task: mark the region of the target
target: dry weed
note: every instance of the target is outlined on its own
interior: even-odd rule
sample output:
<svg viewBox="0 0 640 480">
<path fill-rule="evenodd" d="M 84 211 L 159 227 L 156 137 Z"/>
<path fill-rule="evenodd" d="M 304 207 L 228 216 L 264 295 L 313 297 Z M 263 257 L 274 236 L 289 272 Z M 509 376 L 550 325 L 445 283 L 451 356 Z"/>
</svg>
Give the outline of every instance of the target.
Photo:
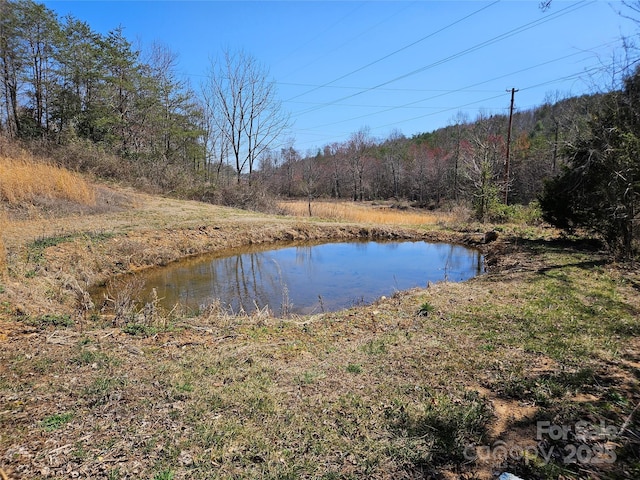
<svg viewBox="0 0 640 480">
<path fill-rule="evenodd" d="M 104 294 L 104 307 L 113 311 L 114 317 L 112 321 L 114 326 L 121 326 L 126 324 L 127 322 L 135 320 L 138 313 L 137 305 L 144 287 L 144 281 L 139 277 L 117 278 L 110 281 Z"/>
<path fill-rule="evenodd" d="M 431 225 L 449 221 L 448 215 L 444 213 L 435 213 L 412 210 L 400 210 L 385 206 L 373 206 L 369 204 L 359 204 L 351 202 L 320 202 L 311 203 L 311 209 L 313 216 L 334 220 L 360 222 L 390 225 L 421 225 L 426 224 Z M 292 202 L 281 202 L 279 207 L 288 214 L 296 216 L 309 216 L 309 204 L 305 201 L 296 201 Z"/>
<path fill-rule="evenodd" d="M 95 205 L 95 192 L 81 176 L 62 168 L 38 161 L 27 154 L 23 154 L 20 158 L 0 156 L 0 199 L 14 205 L 18 205 L 24 202 L 32 202 L 38 198 L 53 199 L 61 199 L 75 202 L 85 205 Z"/>
</svg>

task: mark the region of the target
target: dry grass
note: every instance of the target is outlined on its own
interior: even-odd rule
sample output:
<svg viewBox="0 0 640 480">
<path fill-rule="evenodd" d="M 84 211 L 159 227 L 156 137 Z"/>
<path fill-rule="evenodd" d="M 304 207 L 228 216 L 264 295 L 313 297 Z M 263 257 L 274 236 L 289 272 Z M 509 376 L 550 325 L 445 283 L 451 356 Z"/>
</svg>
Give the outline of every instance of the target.
<svg viewBox="0 0 640 480">
<path fill-rule="evenodd" d="M 68 202 L 83 206 L 94 206 L 96 202 L 96 191 L 80 175 L 33 157 L 28 152 L 21 150 L 16 146 L 5 142 L 0 142 L 0 276 L 5 275 L 7 268 L 7 248 L 10 231 L 17 228 L 15 222 L 11 222 L 8 214 L 15 210 L 28 209 L 34 205 L 51 204 L 59 201 Z"/>
<path fill-rule="evenodd" d="M 446 223 L 452 220 L 451 216 L 441 212 L 436 213 L 412 210 L 403 210 L 392 208 L 388 206 L 374 206 L 365 203 L 343 202 L 312 202 L 311 209 L 313 216 L 332 220 L 390 225 L 421 225 L 426 224 L 430 225 Z M 290 201 L 281 202 L 279 206 L 289 215 L 300 216 L 309 216 L 309 210 L 307 201 Z"/>
<path fill-rule="evenodd" d="M 25 153 L 20 158 L 0 156 L 0 200 L 17 207 L 26 202 L 33 202 L 41 198 L 66 200 L 92 206 L 95 202 L 95 192 L 82 177 L 65 169 L 35 160 Z"/>
<path fill-rule="evenodd" d="M 5 230 L 7 223 L 6 215 L 4 211 L 0 210 L 0 279 L 4 275 L 7 266 L 6 255 L 6 250 L 4 245 L 3 234 Z"/>
</svg>

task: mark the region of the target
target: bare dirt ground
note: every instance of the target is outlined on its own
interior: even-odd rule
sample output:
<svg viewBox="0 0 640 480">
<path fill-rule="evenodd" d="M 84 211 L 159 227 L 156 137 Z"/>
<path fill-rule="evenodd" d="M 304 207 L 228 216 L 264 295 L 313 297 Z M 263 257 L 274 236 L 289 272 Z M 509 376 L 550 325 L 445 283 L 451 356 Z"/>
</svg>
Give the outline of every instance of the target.
<svg viewBox="0 0 640 480">
<path fill-rule="evenodd" d="M 492 478 L 507 470 L 529 478 L 635 478 L 640 469 L 637 438 L 640 366 L 638 271 L 631 267 L 614 263 L 603 254 L 563 240 L 553 230 L 510 230 L 500 234 L 497 241 L 484 246 L 481 230 L 348 224 L 261 214 L 101 187 L 101 202 L 93 210 L 68 208 L 62 216 L 41 206 L 29 212 L 17 212 L 3 233 L 9 270 L 0 280 L 0 471 L 10 478 L 152 478 Z M 278 319 L 259 313 L 233 318 L 213 306 L 192 319 L 154 311 L 151 320 L 114 325 L 112 316 L 92 312 L 82 304 L 89 286 L 191 256 L 247 244 L 350 238 L 419 239 L 474 244 L 487 253 L 488 274 L 463 284 L 444 283 L 397 294 L 367 306 L 313 316 Z M 615 434 L 578 441 L 574 427 L 566 438 L 538 434 L 537 424 L 571 426 L 584 419 L 590 425 L 614 425 Z M 563 463 L 576 445 L 589 453 L 589 462 Z M 556 452 L 547 459 L 525 455 L 543 448 Z M 592 461 L 597 456 L 613 452 L 616 461 Z"/>
</svg>

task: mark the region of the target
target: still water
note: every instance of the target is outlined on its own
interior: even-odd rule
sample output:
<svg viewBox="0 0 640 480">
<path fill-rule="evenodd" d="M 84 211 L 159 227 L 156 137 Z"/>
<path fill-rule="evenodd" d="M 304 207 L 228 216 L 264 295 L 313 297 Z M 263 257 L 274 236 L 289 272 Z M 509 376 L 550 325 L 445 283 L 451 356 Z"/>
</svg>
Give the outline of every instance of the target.
<svg viewBox="0 0 640 480">
<path fill-rule="evenodd" d="M 335 243 L 276 247 L 272 246 L 227 252 L 223 255 L 200 257 L 144 273 L 146 296 L 155 288 L 166 309 L 178 304 L 195 311 L 219 299 L 223 306 L 236 313 L 242 310 L 249 312 L 267 306 L 274 315 L 293 313 L 307 314 L 341 309 L 372 302 L 381 296 L 443 280 L 463 281 L 482 273 L 483 259 L 479 251 L 455 245 L 423 242 L 368 242 Z"/>
</svg>

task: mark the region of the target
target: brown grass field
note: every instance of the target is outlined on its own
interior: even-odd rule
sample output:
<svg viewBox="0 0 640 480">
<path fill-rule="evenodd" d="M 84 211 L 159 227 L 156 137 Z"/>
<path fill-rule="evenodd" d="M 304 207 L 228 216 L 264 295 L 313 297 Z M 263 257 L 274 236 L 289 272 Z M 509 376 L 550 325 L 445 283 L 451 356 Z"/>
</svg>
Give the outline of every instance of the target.
<svg viewBox="0 0 640 480">
<path fill-rule="evenodd" d="M 268 215 L 141 193 L 97 184 L 94 209 L 70 209 L 68 203 L 91 201 L 91 194 L 70 200 L 65 192 L 84 181 L 71 173 L 66 187 L 48 187 L 33 196 L 61 194 L 64 211 L 51 211 L 54 199 L 41 206 L 37 197 L 18 197 L 16 189 L 28 174 L 28 159 L 20 158 L 6 174 L 23 180 L 12 182 L 13 204 L 0 198 L 0 211 L 8 214 L 0 232 L 4 241 L 6 270 L 0 281 L 0 477 L 11 479 L 255 479 L 492 480 L 505 471 L 529 480 L 640 479 L 640 274 L 636 266 L 619 263 L 581 237 L 568 237 L 544 226 L 466 224 L 432 212 L 409 218 L 408 212 L 347 203 L 321 214 L 320 201 L 312 204 L 314 217 L 308 219 L 305 201 L 300 215 Z M 486 254 L 487 273 L 463 283 L 443 283 L 406 291 L 343 311 L 277 318 L 262 310 L 233 316 L 216 302 L 193 314 L 162 310 L 153 301 L 141 307 L 125 301 L 119 315 L 93 307 L 86 294 L 90 286 L 105 283 L 125 297 L 138 272 L 192 256 L 248 245 L 288 242 L 345 240 L 353 238 L 444 241 L 474 245 Z M 477 241 L 490 227 L 499 230 L 498 240 L 486 245 Z M 66 173 L 53 169 L 46 175 L 66 177 Z"/>
<path fill-rule="evenodd" d="M 41 198 L 60 199 L 91 205 L 95 203 L 95 192 L 87 182 L 80 176 L 62 168 L 51 165 L 42 161 L 35 160 L 24 154 L 22 158 L 10 158 L 0 155 L 0 200 L 11 206 L 36 201 Z"/>
<path fill-rule="evenodd" d="M 443 212 L 429 212 L 412 209 L 403 210 L 387 205 L 373 205 L 369 202 L 363 203 L 344 201 L 312 201 L 311 206 L 312 217 L 346 222 L 367 223 L 382 225 L 442 225 L 453 221 L 453 215 Z M 279 202 L 279 207 L 289 215 L 300 217 L 309 217 L 309 206 L 305 200 Z"/>
<path fill-rule="evenodd" d="M 0 210 L 0 279 L 6 271 L 6 251 L 3 238 L 3 234 L 7 226 L 7 221 L 5 212 L 2 210 Z"/>
</svg>

